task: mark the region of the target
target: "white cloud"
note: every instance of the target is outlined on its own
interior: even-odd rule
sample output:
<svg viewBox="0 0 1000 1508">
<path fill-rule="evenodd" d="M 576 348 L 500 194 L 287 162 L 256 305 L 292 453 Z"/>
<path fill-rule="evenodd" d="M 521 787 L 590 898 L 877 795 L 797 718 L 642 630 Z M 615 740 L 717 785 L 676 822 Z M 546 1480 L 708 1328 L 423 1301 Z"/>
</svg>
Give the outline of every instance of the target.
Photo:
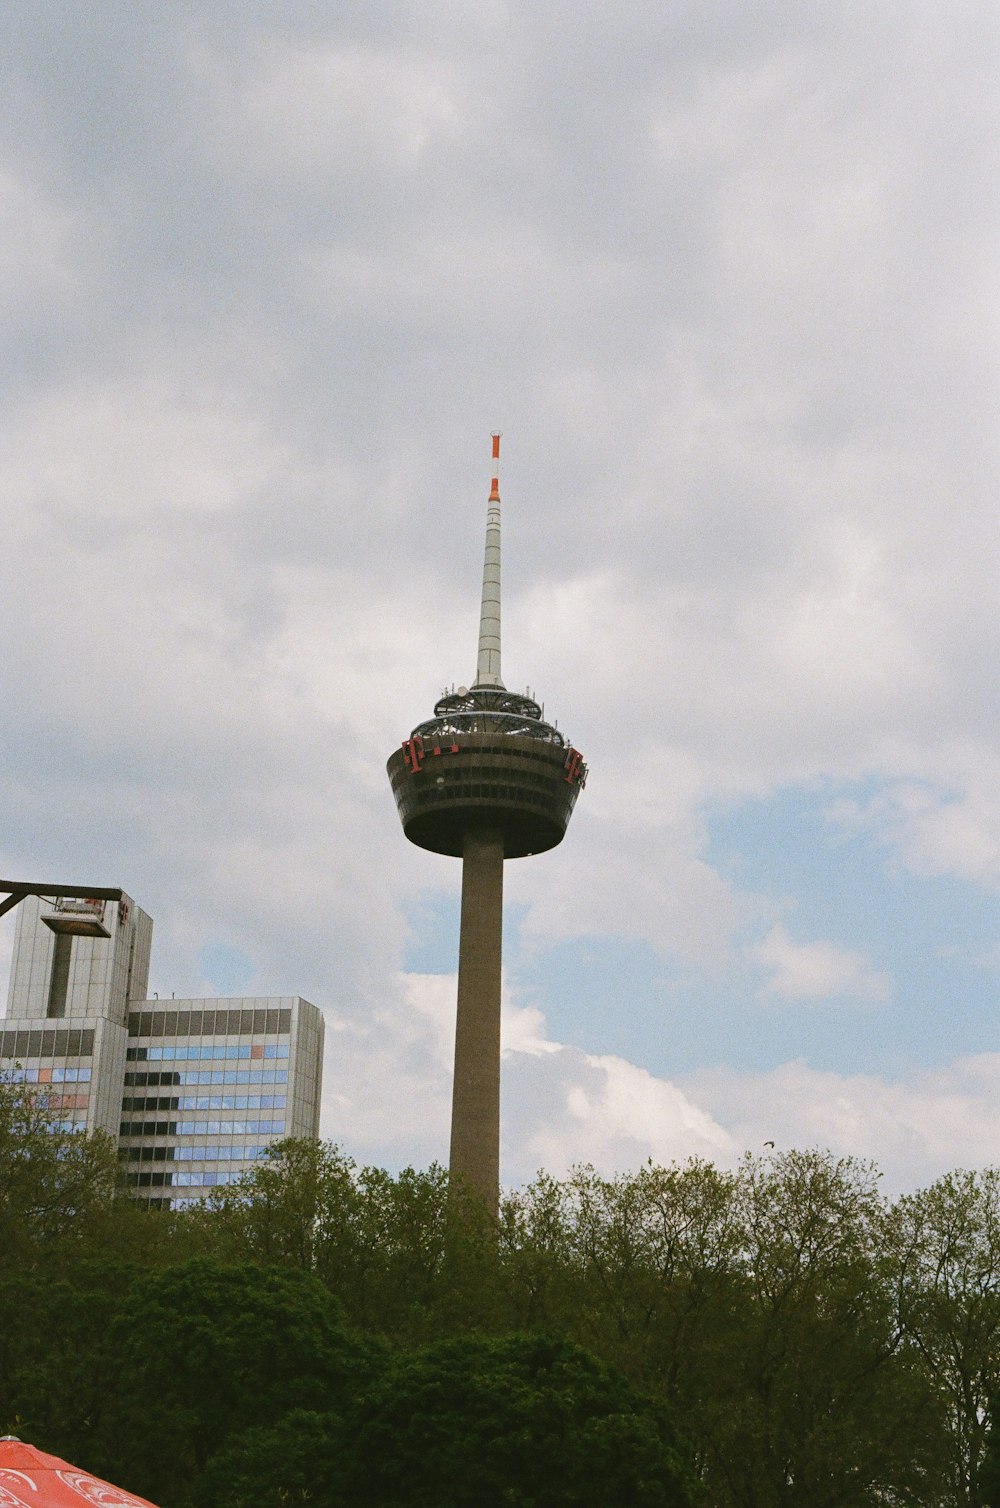
<svg viewBox="0 0 1000 1508">
<path fill-rule="evenodd" d="M 515 1134 L 507 1132 L 505 1142 L 506 1162 L 524 1177 L 538 1168 L 560 1173 L 576 1163 L 591 1163 L 607 1173 L 635 1167 L 650 1157 L 664 1163 L 696 1156 L 724 1163 L 732 1162 L 737 1147 L 727 1131 L 677 1086 L 622 1058 L 563 1048 L 531 1075 L 511 1064 L 513 1083 L 506 1089 L 507 1102 L 517 1105 Z"/>
<path fill-rule="evenodd" d="M 508 890 L 528 949 L 599 947 L 610 934 L 643 941 L 708 991 L 727 988 L 752 928 L 776 999 L 885 999 L 890 982 L 863 953 L 788 936 L 779 897 L 755 894 L 709 856 L 705 815 L 753 801 L 735 849 L 774 837 L 774 799 L 791 788 L 865 794 L 850 819 L 881 839 L 899 870 L 993 888 L 1000 872 L 1000 619 L 996 613 L 997 203 L 993 186 L 998 97 L 980 38 L 992 15 L 980 0 L 962 18 L 890 6 L 862 33 L 844 3 L 596 10 L 566 27 L 553 7 L 442 6 L 415 31 L 405 10 L 246 2 L 240 27 L 202 0 L 177 18 L 52 1 L 44 21 L 1 18 L 9 109 L 0 118 L 5 415 L 0 445 L 3 834 L 11 872 L 123 882 L 157 918 L 154 969 L 167 990 L 197 987 L 204 944 L 221 939 L 254 957 L 258 989 L 303 990 L 331 1012 L 331 1130 L 367 1146 L 441 1148 L 447 1100 L 439 1035 L 398 983 L 411 913 L 430 889 L 455 893 L 459 867 L 405 845 L 384 779 L 384 760 L 447 682 L 472 670 L 489 430 L 503 427 L 508 683 L 533 684 L 591 762 L 592 774 L 564 850 L 510 868 Z M 545 1075 L 562 1120 L 543 1134 L 551 1151 L 714 1146 L 717 1133 L 678 1097 L 602 1050 L 574 1057 L 529 1013 L 509 1016 L 510 1073 Z M 915 1000 L 912 1031 L 927 1033 L 926 1003 Z M 528 1128 L 510 1155 L 530 1157 Z"/>
<path fill-rule="evenodd" d="M 622 1057 L 580 1051 L 549 1038 L 542 1013 L 504 1000 L 502 1175 L 508 1185 L 526 1181 L 541 1167 L 560 1177 L 575 1163 L 591 1162 L 606 1174 L 634 1169 L 650 1158 L 663 1164 L 696 1156 L 731 1167 L 744 1151 L 762 1152 L 768 1140 L 782 1148 L 816 1146 L 877 1161 L 892 1191 L 927 1183 L 950 1168 L 1000 1162 L 1000 1052 L 960 1058 L 936 1070 L 916 1069 L 901 1078 L 840 1074 L 789 1061 L 763 1073 L 719 1066 L 667 1080 Z M 342 1020 L 329 1033 L 323 1131 L 361 1159 L 397 1165 L 447 1160 L 456 977 L 403 975 L 368 1021 Z"/>
<path fill-rule="evenodd" d="M 37 303 L 63 303 L 79 290 L 82 252 L 80 219 L 23 176 L 0 167 L 0 214 L 6 229 L 0 249 L 0 317 L 4 322 L 20 323 Z"/>
<path fill-rule="evenodd" d="M 738 1145 L 759 1152 L 770 1139 L 782 1148 L 814 1146 L 833 1149 L 837 1154 L 871 1158 L 883 1169 L 890 1190 L 924 1185 L 951 1168 L 993 1165 L 1000 1161 L 1000 1053 L 986 1053 L 957 1059 L 934 1070 L 919 1069 L 896 1081 L 871 1075 L 845 1075 L 817 1070 L 798 1062 L 783 1064 L 768 1072 L 754 1074 L 721 1067 L 684 1077 L 683 1088 L 706 1112 L 717 1115 Z"/>
<path fill-rule="evenodd" d="M 991 763 L 969 772 L 964 792 L 944 791 L 926 782 L 896 781 L 883 792 L 865 802 L 844 799 L 830 804 L 829 820 L 849 831 L 870 828 L 904 865 L 918 875 L 935 876 L 950 875 L 995 889 L 1000 880 L 1000 807 L 992 777 Z"/>
<path fill-rule="evenodd" d="M 844 949 L 826 940 L 798 943 L 794 942 L 783 925 L 777 923 L 750 955 L 771 973 L 764 986 L 764 993 L 790 1000 L 814 1000 L 846 997 L 872 1002 L 884 1002 L 891 997 L 893 983 L 887 974 L 872 967 L 870 960 L 860 953 Z"/>
<path fill-rule="evenodd" d="M 676 1086 L 619 1057 L 586 1053 L 551 1040 L 539 1009 L 519 1006 L 506 996 L 503 1007 L 503 1170 L 507 1182 L 524 1181 L 542 1166 L 559 1173 L 578 1161 L 591 1161 L 606 1169 L 633 1166 L 651 1156 L 664 1161 L 696 1155 L 731 1161 L 735 1146 L 728 1134 Z M 454 975 L 400 975 L 367 1020 L 341 1019 L 328 1030 L 323 1131 L 363 1160 L 424 1163 L 434 1158 L 446 1162 L 453 1057 L 456 980 Z"/>
<path fill-rule="evenodd" d="M 721 969 L 731 958 L 734 932 L 762 908 L 758 899 L 741 893 L 700 856 L 694 834 L 669 824 L 634 830 L 625 836 L 617 823 L 598 817 L 592 820 L 577 818 L 566 848 L 512 868 L 506 889 L 510 902 L 526 906 L 522 929 L 527 941 L 534 946 L 587 937 L 622 937 L 644 941 L 662 956 L 694 961 L 709 970 Z M 580 806 L 591 794 L 589 784 Z"/>
<path fill-rule="evenodd" d="M 249 61 L 245 55 L 234 69 L 233 61 L 199 48 L 191 61 L 212 89 L 221 138 L 234 166 L 247 164 L 246 141 L 257 143 L 250 161 L 255 170 L 286 176 L 292 171 L 308 180 L 337 168 L 353 169 L 362 160 L 371 168 L 411 168 L 439 137 L 454 138 L 462 128 L 470 104 L 462 72 L 441 55 L 386 38 L 383 45 L 348 43 L 339 46 L 291 44 L 273 35 L 258 42 Z"/>
</svg>

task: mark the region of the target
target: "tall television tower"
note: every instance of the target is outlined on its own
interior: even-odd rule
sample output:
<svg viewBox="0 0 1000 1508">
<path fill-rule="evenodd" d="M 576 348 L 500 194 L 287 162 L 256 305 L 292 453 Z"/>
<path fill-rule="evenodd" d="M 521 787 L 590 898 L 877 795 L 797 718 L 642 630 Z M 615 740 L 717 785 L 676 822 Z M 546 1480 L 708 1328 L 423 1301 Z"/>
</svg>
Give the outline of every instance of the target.
<svg viewBox="0 0 1000 1508">
<path fill-rule="evenodd" d="M 450 1156 L 451 1175 L 476 1192 L 495 1213 L 499 1195 L 499 1100 L 503 861 L 546 851 L 561 842 L 588 770 L 580 754 L 544 716 L 533 697 L 506 691 L 501 676 L 499 434 L 493 434 L 492 484 L 488 502 L 477 672 L 472 687 L 455 687 L 435 704 L 433 718 L 418 725 L 388 761 L 387 769 L 406 838 L 424 849 L 463 858 L 456 1037 Z"/>
</svg>

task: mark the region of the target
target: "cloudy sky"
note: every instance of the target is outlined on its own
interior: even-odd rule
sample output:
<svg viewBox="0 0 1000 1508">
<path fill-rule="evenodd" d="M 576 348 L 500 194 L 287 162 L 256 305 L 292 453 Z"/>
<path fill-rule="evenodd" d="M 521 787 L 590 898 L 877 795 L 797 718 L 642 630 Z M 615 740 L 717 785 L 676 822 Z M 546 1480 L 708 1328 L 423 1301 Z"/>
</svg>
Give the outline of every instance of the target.
<svg viewBox="0 0 1000 1508">
<path fill-rule="evenodd" d="M 0 871 L 14 878 L 122 884 L 156 919 L 152 987 L 162 995 L 300 993 L 324 1007 L 328 1026 L 323 1131 L 359 1158 L 397 1166 L 446 1158 L 460 866 L 404 842 L 384 762 L 445 686 L 473 674 L 491 429 L 503 430 L 506 684 L 532 687 L 589 760 L 592 774 L 564 846 L 507 868 L 504 1168 L 507 1183 L 588 1159 L 607 1170 L 698 1154 L 726 1163 L 767 1141 L 877 1157 L 892 1189 L 1000 1158 L 1000 725 L 997 538 L 999 16 L 994 0 L 684 0 L 575 7 L 554 0 L 363 4 L 344 0 L 41 0 L 0 17 L 0 347 L 5 390 L 0 425 Z M 0 974 L 14 939 L 9 917 L 0 922 Z"/>
</svg>

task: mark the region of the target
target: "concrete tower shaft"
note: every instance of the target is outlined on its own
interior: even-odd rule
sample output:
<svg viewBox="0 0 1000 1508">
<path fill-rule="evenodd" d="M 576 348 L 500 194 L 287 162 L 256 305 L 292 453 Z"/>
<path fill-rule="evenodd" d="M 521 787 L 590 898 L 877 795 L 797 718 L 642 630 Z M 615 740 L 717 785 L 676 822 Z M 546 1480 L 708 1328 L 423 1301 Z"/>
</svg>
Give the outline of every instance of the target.
<svg viewBox="0 0 1000 1508">
<path fill-rule="evenodd" d="M 580 754 L 544 716 L 533 697 L 507 691 L 501 680 L 499 434 L 494 434 L 492 482 L 488 505 L 476 683 L 440 697 L 432 718 L 418 725 L 388 761 L 387 769 L 406 837 L 420 847 L 463 859 L 462 903 L 450 1167 L 452 1176 L 477 1192 L 489 1209 L 496 1211 L 499 1192 L 499 1112 L 503 862 L 544 851 L 561 842 L 588 770 Z"/>
<path fill-rule="evenodd" d="M 502 954 L 503 840 L 497 829 L 476 826 L 466 830 L 464 843 L 453 1094 L 449 1166 L 451 1173 L 476 1190 L 495 1208 L 499 1193 L 500 1049 Z"/>
</svg>

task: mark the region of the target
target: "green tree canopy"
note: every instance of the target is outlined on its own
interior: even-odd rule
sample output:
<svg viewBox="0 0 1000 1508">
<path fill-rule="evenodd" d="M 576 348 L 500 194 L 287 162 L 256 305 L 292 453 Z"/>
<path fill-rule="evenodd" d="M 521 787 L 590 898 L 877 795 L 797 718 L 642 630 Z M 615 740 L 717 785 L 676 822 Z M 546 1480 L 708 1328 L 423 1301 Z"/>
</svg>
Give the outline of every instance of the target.
<svg viewBox="0 0 1000 1508">
<path fill-rule="evenodd" d="M 369 1378 L 373 1364 L 371 1347 L 347 1332 L 337 1302 L 319 1281 L 303 1271 L 223 1265 L 207 1257 L 147 1276 L 133 1286 L 111 1329 L 109 1339 L 115 1362 L 95 1440 L 96 1468 L 156 1501 L 162 1496 L 174 1508 L 183 1508 L 208 1461 L 236 1431 L 269 1427 L 291 1409 L 328 1410 L 354 1397 Z"/>
<path fill-rule="evenodd" d="M 288 1266 L 315 1274 L 339 1297 L 352 1324 L 412 1345 L 461 1328 L 493 1328 L 504 1323 L 493 1311 L 500 1298 L 496 1229 L 476 1200 L 468 1201 L 450 1187 L 447 1172 L 435 1164 L 423 1172 L 408 1167 L 394 1176 L 379 1168 L 359 1167 L 332 1144 L 287 1139 L 236 1183 L 220 1191 L 210 1203 L 192 1213 L 190 1221 L 208 1250 L 225 1258 Z"/>
<path fill-rule="evenodd" d="M 531 1336 L 492 1340 L 471 1337 L 446 1341 L 394 1359 L 345 1412 L 324 1415 L 294 1413 L 266 1433 L 237 1438 L 213 1463 L 202 1487 L 205 1508 L 278 1508 L 281 1504 L 368 1505 L 373 1508 L 610 1508 L 685 1508 L 690 1501 L 687 1478 L 663 1406 L 638 1392 L 622 1377 L 573 1344 Z"/>
<path fill-rule="evenodd" d="M 894 1202 L 883 1197 L 874 1167 L 814 1150 L 748 1158 L 733 1171 L 697 1162 L 606 1177 L 584 1166 L 562 1180 L 544 1174 L 504 1199 L 499 1222 L 475 1218 L 440 1168 L 398 1173 L 358 1166 L 332 1145 L 289 1141 L 218 1199 L 191 1211 L 149 1211 L 122 1195 L 109 1142 L 57 1130 L 37 1089 L 0 1083 L 0 1416 L 8 1429 L 176 1508 L 216 1508 L 223 1480 L 248 1486 L 282 1456 L 285 1492 L 312 1493 L 319 1479 L 346 1502 L 396 1500 L 420 1462 L 464 1461 L 462 1440 L 477 1442 L 462 1470 L 487 1494 L 502 1480 L 529 1502 L 512 1439 L 562 1463 L 548 1487 L 572 1481 L 572 1459 L 596 1462 L 573 1490 L 623 1494 L 661 1488 L 652 1466 L 669 1442 L 662 1408 L 688 1446 L 693 1471 L 712 1508 L 981 1508 L 998 1497 L 989 1411 L 1000 1390 L 1000 1172 L 954 1173 Z M 612 1381 L 631 1392 L 619 1408 L 582 1406 Z M 611 1460 L 634 1477 L 607 1478 Z"/>
<path fill-rule="evenodd" d="M 899 1266 L 899 1316 L 904 1334 L 941 1401 L 940 1455 L 946 1471 L 949 1500 L 966 1508 L 980 1508 L 979 1471 L 984 1454 L 991 1401 L 1000 1397 L 1000 1169 L 952 1172 L 929 1187 L 899 1200 L 894 1214 Z"/>
<path fill-rule="evenodd" d="M 118 1157 L 112 1139 L 100 1133 L 90 1135 L 60 1129 L 45 1093 L 36 1086 L 0 1078 L 0 1271 L 10 1272 L 45 1264 L 85 1245 L 113 1203 L 118 1182 Z"/>
</svg>

